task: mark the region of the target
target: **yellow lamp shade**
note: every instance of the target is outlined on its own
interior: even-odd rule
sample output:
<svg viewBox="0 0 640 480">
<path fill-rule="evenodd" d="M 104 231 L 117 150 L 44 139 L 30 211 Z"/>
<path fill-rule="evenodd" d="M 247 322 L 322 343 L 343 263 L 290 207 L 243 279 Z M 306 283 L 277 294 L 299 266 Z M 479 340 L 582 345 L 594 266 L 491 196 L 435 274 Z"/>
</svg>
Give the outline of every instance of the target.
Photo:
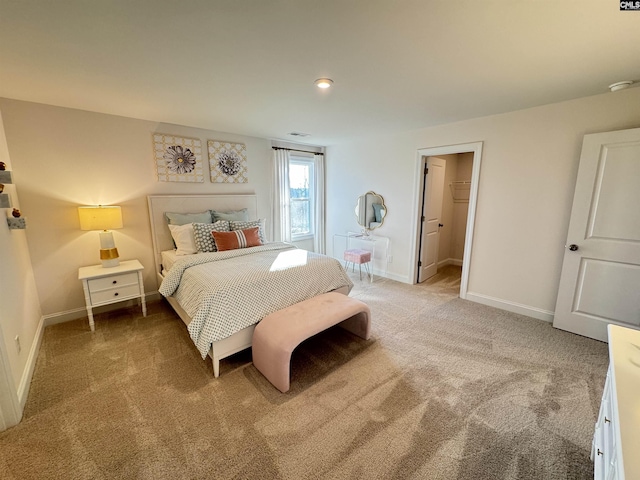
<svg viewBox="0 0 640 480">
<path fill-rule="evenodd" d="M 112 232 L 106 230 L 119 229 L 123 227 L 121 211 L 121 207 L 117 206 L 83 206 L 78 208 L 79 217 L 81 230 L 104 230 L 100 234 L 100 242 L 101 246 L 100 253 L 100 257 L 103 267 L 114 267 L 119 265 L 119 255 L 114 241 Z"/>
<path fill-rule="evenodd" d="M 78 208 L 81 230 L 110 230 L 123 228 L 123 224 L 121 210 L 121 206 L 83 206 Z"/>
</svg>

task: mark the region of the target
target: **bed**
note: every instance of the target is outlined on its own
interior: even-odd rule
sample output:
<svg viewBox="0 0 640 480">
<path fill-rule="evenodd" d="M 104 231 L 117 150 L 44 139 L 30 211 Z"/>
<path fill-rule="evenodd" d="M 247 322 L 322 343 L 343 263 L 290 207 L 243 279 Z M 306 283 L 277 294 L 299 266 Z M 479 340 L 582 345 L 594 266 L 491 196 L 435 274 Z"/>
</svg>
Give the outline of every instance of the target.
<svg viewBox="0 0 640 480">
<path fill-rule="evenodd" d="M 250 219 L 257 219 L 257 200 L 255 195 L 148 195 L 148 203 L 156 271 L 160 291 L 186 325 L 190 335 L 203 358 L 210 355 L 213 365 L 214 377 L 218 377 L 221 359 L 250 347 L 255 325 L 268 314 L 327 291 L 337 291 L 346 295 L 351 291 L 352 283 L 339 262 L 332 258 L 298 249 L 289 244 L 277 243 L 222 252 L 175 256 L 173 239 L 168 227 L 165 212 L 192 213 L 210 210 L 226 211 L 246 209 Z"/>
</svg>

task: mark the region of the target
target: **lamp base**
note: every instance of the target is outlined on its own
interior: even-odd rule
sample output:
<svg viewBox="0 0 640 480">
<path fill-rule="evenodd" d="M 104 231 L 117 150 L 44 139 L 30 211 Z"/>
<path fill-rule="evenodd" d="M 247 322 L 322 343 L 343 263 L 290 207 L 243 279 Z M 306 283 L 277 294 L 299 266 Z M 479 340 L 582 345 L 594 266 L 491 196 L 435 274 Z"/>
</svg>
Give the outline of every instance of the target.
<svg viewBox="0 0 640 480">
<path fill-rule="evenodd" d="M 115 267 L 119 265 L 119 256 L 117 248 L 109 248 L 105 249 L 100 249 L 100 256 L 103 268 L 108 268 Z"/>
<path fill-rule="evenodd" d="M 114 267 L 119 266 L 119 258 L 115 258 L 117 259 L 101 260 L 101 261 L 103 268 L 110 268 Z"/>
</svg>

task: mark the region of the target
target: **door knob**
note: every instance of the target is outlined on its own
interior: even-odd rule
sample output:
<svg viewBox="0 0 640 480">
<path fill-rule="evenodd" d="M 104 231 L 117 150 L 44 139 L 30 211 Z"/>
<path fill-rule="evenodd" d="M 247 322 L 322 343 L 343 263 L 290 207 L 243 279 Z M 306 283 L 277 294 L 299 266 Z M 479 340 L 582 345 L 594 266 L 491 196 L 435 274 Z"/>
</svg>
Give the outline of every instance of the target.
<svg viewBox="0 0 640 480">
<path fill-rule="evenodd" d="M 438 225 L 439 229 L 440 228 L 444 227 L 444 225 L 440 223 Z"/>
<path fill-rule="evenodd" d="M 575 244 L 570 244 L 572 245 L 568 245 L 570 246 L 568 247 L 570 251 L 576 251 L 580 248 Z"/>
</svg>

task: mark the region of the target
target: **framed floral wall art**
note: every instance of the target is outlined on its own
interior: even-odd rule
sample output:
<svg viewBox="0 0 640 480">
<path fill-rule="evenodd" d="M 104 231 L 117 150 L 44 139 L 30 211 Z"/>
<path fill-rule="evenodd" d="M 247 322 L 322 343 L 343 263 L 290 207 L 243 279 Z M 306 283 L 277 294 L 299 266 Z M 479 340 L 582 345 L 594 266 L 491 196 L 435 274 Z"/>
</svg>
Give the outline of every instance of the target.
<svg viewBox="0 0 640 480">
<path fill-rule="evenodd" d="M 201 141 L 198 139 L 165 134 L 155 133 L 153 135 L 154 160 L 156 167 L 158 181 L 171 182 L 204 182 L 201 146 Z"/>
<path fill-rule="evenodd" d="M 211 179 L 211 183 L 248 183 L 246 151 L 246 145 L 242 143 L 237 143 L 208 140 L 207 145 Z"/>
</svg>

